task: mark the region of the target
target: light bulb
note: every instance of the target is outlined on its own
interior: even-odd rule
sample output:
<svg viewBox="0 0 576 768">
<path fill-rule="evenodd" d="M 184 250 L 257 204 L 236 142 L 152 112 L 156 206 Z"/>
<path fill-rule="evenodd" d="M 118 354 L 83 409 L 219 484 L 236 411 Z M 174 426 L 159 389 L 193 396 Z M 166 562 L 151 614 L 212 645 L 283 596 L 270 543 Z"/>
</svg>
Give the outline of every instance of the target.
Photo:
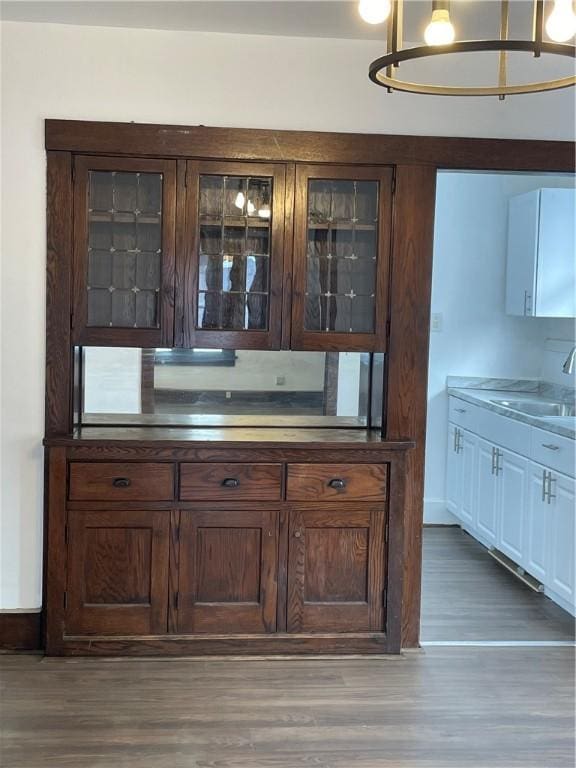
<svg viewBox="0 0 576 768">
<path fill-rule="evenodd" d="M 550 39 L 556 42 L 567 42 L 576 32 L 576 16 L 573 11 L 571 0 L 555 0 L 553 9 L 545 24 L 546 32 Z"/>
<path fill-rule="evenodd" d="M 358 8 L 361 18 L 369 24 L 379 24 L 384 22 L 390 14 L 391 6 L 391 0 L 360 0 Z"/>
<path fill-rule="evenodd" d="M 258 210 L 258 216 L 261 218 L 270 218 L 271 214 L 270 206 L 268 205 L 264 205 L 263 207 Z"/>
<path fill-rule="evenodd" d="M 245 197 L 243 193 L 244 192 L 239 191 L 235 199 L 235 206 L 241 210 L 243 210 L 245 201 Z"/>
<path fill-rule="evenodd" d="M 446 45 L 454 41 L 455 36 L 455 30 L 450 20 L 449 11 L 445 9 L 435 9 L 432 13 L 432 18 L 424 33 L 425 40 L 428 45 L 433 46 Z"/>
<path fill-rule="evenodd" d="M 256 209 L 256 208 L 253 202 L 249 200 L 247 203 L 247 212 L 249 216 L 253 215 Z"/>
</svg>

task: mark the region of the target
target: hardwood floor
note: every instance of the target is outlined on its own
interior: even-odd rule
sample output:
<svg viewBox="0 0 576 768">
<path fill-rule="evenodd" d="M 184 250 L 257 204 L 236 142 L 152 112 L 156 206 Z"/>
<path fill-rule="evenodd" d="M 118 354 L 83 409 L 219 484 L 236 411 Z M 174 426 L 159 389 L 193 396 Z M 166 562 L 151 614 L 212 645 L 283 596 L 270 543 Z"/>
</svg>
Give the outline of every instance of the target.
<svg viewBox="0 0 576 768">
<path fill-rule="evenodd" d="M 549 599 L 533 591 L 498 564 L 477 541 L 457 527 L 425 527 L 423 539 L 423 570 L 421 632 L 422 641 L 566 641 L 574 640 L 574 619 Z"/>
<path fill-rule="evenodd" d="M 266 660 L 61 659 L 27 655 L 0 655 L 0 766 L 6 768 L 572 768 L 574 764 L 574 647 L 426 647 L 424 652 L 409 652 L 398 658 Z M 477 543 L 457 529 L 425 529 L 423 634 L 426 639 L 567 639 L 573 622 L 549 601 L 527 589 L 499 567 Z"/>
<path fill-rule="evenodd" d="M 5 768 L 299 768 L 571 768 L 574 764 L 573 719 L 573 648 L 432 648 L 394 659 L 236 661 L 88 660 L 41 659 L 33 656 L 0 656 L 2 682 L 0 764 Z"/>
</svg>

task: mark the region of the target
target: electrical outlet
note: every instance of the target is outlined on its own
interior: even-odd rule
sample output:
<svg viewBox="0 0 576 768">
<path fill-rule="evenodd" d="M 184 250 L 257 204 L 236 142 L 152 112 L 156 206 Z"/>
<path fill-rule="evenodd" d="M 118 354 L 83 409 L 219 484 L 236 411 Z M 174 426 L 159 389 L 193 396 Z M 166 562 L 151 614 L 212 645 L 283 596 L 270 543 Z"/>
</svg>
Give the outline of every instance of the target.
<svg viewBox="0 0 576 768">
<path fill-rule="evenodd" d="M 283 385 L 285 385 L 286 381 L 285 376 L 281 375 L 280 376 L 276 376 L 275 383 L 280 386 Z"/>
<path fill-rule="evenodd" d="M 226 391 L 226 399 L 230 399 L 232 398 L 232 394 L 231 391 Z"/>
<path fill-rule="evenodd" d="M 431 313 L 431 331 L 436 332 L 443 332 L 443 317 L 442 313 Z"/>
</svg>

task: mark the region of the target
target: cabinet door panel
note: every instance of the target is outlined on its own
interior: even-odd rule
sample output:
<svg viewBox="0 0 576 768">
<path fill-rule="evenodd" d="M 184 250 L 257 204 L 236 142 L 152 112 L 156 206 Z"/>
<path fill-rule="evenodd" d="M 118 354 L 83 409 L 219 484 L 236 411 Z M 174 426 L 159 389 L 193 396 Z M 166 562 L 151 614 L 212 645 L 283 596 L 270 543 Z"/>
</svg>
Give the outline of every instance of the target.
<svg viewBox="0 0 576 768">
<path fill-rule="evenodd" d="M 551 494 L 549 508 L 549 569 L 546 584 L 549 588 L 574 606 L 576 602 L 575 563 L 575 503 L 576 497 L 575 488 L 576 484 L 573 479 L 553 472 L 550 483 Z"/>
<path fill-rule="evenodd" d="M 457 451 L 458 428 L 453 424 L 449 424 L 447 455 L 447 472 L 446 476 L 447 496 L 447 510 L 460 518 L 461 500 L 462 473 L 461 469 L 462 465 L 461 458 Z"/>
<path fill-rule="evenodd" d="M 293 509 L 290 518 L 288 582 L 288 632 L 350 632 L 383 630 L 384 544 L 384 524 L 385 512 L 383 508 L 372 507 L 364 509 L 343 509 L 321 510 L 314 508 Z"/>
<path fill-rule="evenodd" d="M 529 462 L 526 458 L 505 450 L 500 452 L 499 465 L 499 476 L 500 490 L 498 507 L 499 511 L 497 548 L 522 567 L 525 561 L 525 538 L 524 529 L 526 513 L 528 506 L 528 472 Z"/>
<path fill-rule="evenodd" d="M 548 570 L 549 508 L 544 497 L 546 482 L 544 475 L 546 470 L 539 465 L 531 464 L 529 480 L 529 502 L 527 508 L 525 539 L 525 559 L 524 566 L 527 571 L 542 583 L 546 583 Z"/>
<path fill-rule="evenodd" d="M 477 479 L 477 528 L 482 537 L 492 544 L 496 544 L 497 528 L 497 501 L 498 487 L 497 478 L 494 472 L 493 457 L 493 445 L 479 438 L 478 444 Z"/>
<path fill-rule="evenodd" d="M 178 631 L 196 633 L 256 633 L 273 632 L 276 626 L 277 510 L 245 511 L 237 510 L 215 511 L 181 511 L 179 569 Z"/>
<path fill-rule="evenodd" d="M 292 349 L 384 351 L 388 295 L 388 272 L 391 226 L 392 169 L 337 166 L 300 166 L 296 170 L 296 186 L 294 238 L 294 290 L 292 320 Z"/>
<path fill-rule="evenodd" d="M 279 349 L 281 336 L 285 193 L 285 165 L 279 164 L 208 162 L 189 161 L 187 165 L 187 186 L 188 194 L 186 236 L 188 244 L 184 305 L 184 346 L 213 348 L 228 347 L 239 349 Z"/>
<path fill-rule="evenodd" d="M 75 511 L 70 513 L 68 528 L 68 573 L 66 627 L 67 634 L 150 634 L 167 633 L 167 609 L 169 513 L 164 511 Z"/>
<path fill-rule="evenodd" d="M 461 467 L 461 495 L 459 512 L 459 516 L 463 523 L 473 529 L 476 524 L 476 502 L 475 483 L 477 452 L 477 440 L 476 436 L 464 430 L 460 430 L 459 447 Z"/>
<path fill-rule="evenodd" d="M 174 290 L 176 166 L 174 161 L 93 157 L 81 157 L 75 159 L 74 264 L 74 303 L 73 338 L 76 343 L 150 347 L 172 345 L 174 326 Z"/>
<path fill-rule="evenodd" d="M 536 290 L 535 315 L 542 317 L 567 317 L 572 318 L 576 316 L 576 269 L 574 264 L 575 242 L 575 228 L 576 194 L 574 189 L 541 189 L 540 194 L 540 206 L 538 252 L 538 266 L 536 282 Z"/>
<path fill-rule="evenodd" d="M 508 225 L 507 272 L 506 281 L 506 311 L 508 315 L 530 316 L 534 314 L 536 295 L 536 280 L 538 241 L 538 228 L 540 199 L 538 190 L 512 197 L 509 202 Z"/>
</svg>

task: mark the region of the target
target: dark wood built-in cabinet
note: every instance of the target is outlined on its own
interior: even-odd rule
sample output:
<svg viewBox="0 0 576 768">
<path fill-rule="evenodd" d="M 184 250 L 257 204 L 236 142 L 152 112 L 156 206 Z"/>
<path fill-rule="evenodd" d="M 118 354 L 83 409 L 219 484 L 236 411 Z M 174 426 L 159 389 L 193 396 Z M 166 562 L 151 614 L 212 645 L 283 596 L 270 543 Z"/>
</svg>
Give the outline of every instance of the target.
<svg viewBox="0 0 576 768">
<path fill-rule="evenodd" d="M 427 360 L 436 168 L 572 171 L 574 150 L 570 144 L 146 125 L 50 120 L 46 122 L 47 173 L 46 500 L 45 635 L 48 654 L 185 655 L 397 652 L 418 642 Z M 158 347 L 169 358 L 177 348 L 181 365 L 189 349 L 223 350 L 231 367 L 241 350 L 291 350 L 325 355 L 325 419 L 336 416 L 337 355 L 362 352 L 361 375 L 380 382 L 378 398 L 364 393 L 365 426 L 308 428 L 284 422 L 239 426 L 157 426 L 154 409 L 153 359 Z M 84 361 L 89 346 L 141 348 L 141 424 L 131 410 L 125 422 L 98 421 L 82 426 Z M 217 368 L 223 382 L 233 368 Z"/>
</svg>

